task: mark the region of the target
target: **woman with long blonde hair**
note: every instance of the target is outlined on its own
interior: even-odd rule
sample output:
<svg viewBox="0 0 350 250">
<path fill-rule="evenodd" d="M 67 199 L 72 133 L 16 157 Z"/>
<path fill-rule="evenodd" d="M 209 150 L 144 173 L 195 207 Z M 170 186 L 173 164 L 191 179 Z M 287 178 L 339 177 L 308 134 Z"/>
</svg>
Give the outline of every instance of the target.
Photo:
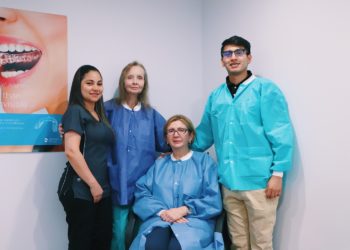
<svg viewBox="0 0 350 250">
<path fill-rule="evenodd" d="M 134 200 L 134 193 L 136 181 L 147 172 L 149 168 L 154 162 L 157 156 L 157 152 L 164 152 L 169 150 L 169 149 L 163 137 L 163 127 L 165 123 L 165 119 L 155 109 L 151 107 L 148 101 L 148 76 L 145 68 L 141 63 L 134 61 L 125 66 L 120 75 L 118 91 L 118 96 L 105 103 L 106 112 L 108 119 L 116 133 L 116 142 L 111 151 L 108 163 L 112 191 L 113 213 L 113 229 L 112 250 L 125 250 L 125 233 L 127 221 L 127 217 Z"/>
</svg>

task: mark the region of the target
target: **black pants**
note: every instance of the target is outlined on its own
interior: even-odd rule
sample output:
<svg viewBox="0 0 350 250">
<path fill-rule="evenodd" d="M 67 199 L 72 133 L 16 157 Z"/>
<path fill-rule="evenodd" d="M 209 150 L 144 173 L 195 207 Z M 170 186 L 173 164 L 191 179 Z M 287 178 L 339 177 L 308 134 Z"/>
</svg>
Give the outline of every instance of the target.
<svg viewBox="0 0 350 250">
<path fill-rule="evenodd" d="M 74 198 L 72 189 L 63 196 L 60 199 L 66 213 L 66 220 L 68 224 L 68 228 L 69 250 L 110 250 L 110 247 L 112 235 L 112 206 L 110 197 L 102 199 L 100 202 L 95 204 L 91 201 Z"/>
<path fill-rule="evenodd" d="M 181 246 L 178 241 L 170 227 L 160 228 L 162 227 L 157 227 L 153 229 L 153 230 L 147 237 L 145 245 L 145 249 L 148 250 L 181 250 Z"/>
</svg>

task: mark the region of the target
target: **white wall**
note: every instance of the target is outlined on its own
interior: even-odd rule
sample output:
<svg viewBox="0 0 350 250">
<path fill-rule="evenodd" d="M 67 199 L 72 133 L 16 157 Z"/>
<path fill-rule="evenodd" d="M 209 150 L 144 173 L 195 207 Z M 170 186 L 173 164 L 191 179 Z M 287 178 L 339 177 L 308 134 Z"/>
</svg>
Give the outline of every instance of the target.
<svg viewBox="0 0 350 250">
<path fill-rule="evenodd" d="M 219 50 L 224 39 L 236 34 L 240 35 L 251 41 L 253 60 L 251 69 L 257 74 L 270 78 L 277 82 L 286 95 L 297 138 L 294 168 L 288 176 L 284 195 L 279 210 L 275 236 L 275 250 L 311 250 L 332 249 L 343 250 L 350 249 L 348 241 L 350 220 L 350 203 L 348 197 L 349 170 L 350 154 L 349 132 L 350 122 L 350 86 L 346 74 L 349 66 L 350 46 L 349 13 L 350 5 L 348 1 L 334 0 L 303 1 L 269 0 L 262 1 L 242 0 L 217 2 L 205 0 L 203 22 L 204 31 L 203 58 L 204 63 L 203 76 L 206 95 L 223 80 L 226 74 L 220 63 Z"/>
<path fill-rule="evenodd" d="M 97 66 L 103 74 L 105 86 L 105 99 L 111 98 L 116 88 L 121 70 L 129 62 L 136 59 L 145 64 L 150 80 L 150 102 L 166 117 L 182 112 L 197 122 L 201 114 L 196 110 L 202 95 L 201 89 L 202 79 L 202 16 L 200 0 L 190 1 L 183 0 L 175 1 L 150 0 L 146 1 L 93 1 L 79 0 L 75 1 L 1 0 L 1 7 L 9 7 L 42 12 L 67 15 L 68 19 L 68 65 L 69 78 L 70 82 L 76 69 L 83 64 L 91 64 Z M 0 154 L 0 201 L 0 250 L 58 250 L 67 249 L 66 225 L 64 211 L 57 198 L 56 191 L 59 178 L 65 165 L 64 153 L 38 153 L 26 154 Z"/>
<path fill-rule="evenodd" d="M 151 83 L 151 100 L 155 107 L 167 117 L 180 112 L 189 116 L 197 123 L 201 115 L 205 100 L 210 91 L 225 79 L 226 73 L 220 64 L 219 50 L 222 40 L 234 34 L 242 35 L 252 42 L 253 63 L 252 70 L 256 73 L 272 79 L 277 82 L 287 97 L 297 137 L 297 146 L 294 169 L 288 176 L 285 192 L 280 206 L 275 238 L 276 250 L 350 249 L 347 245 L 350 206 L 347 199 L 346 184 L 349 180 L 349 130 L 349 85 L 346 76 L 349 55 L 350 33 L 348 27 L 350 20 L 348 13 L 350 5 L 346 0 L 297 0 L 233 1 L 187 0 L 167 1 L 157 0 L 139 1 L 88 1 L 80 0 L 74 1 L 2 0 L 1 6 L 68 15 L 69 38 L 69 82 L 77 67 L 86 63 L 91 63 L 101 69 L 106 85 L 105 98 L 112 97 L 121 68 L 130 60 L 137 59 L 144 63 L 149 72 Z M 19 154 L 0 154 L 1 163 L 0 190 L 1 199 L 0 214 L 0 249 L 12 250 L 23 249 L 66 249 L 66 227 L 63 210 L 56 197 L 56 187 L 66 159 L 62 153 L 47 153 Z"/>
</svg>

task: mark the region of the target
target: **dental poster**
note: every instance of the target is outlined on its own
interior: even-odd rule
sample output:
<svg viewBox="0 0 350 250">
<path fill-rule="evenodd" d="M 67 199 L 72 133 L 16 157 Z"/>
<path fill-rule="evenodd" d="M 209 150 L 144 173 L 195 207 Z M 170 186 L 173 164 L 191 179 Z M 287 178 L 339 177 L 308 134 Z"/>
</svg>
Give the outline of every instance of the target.
<svg viewBox="0 0 350 250">
<path fill-rule="evenodd" d="M 67 106 L 67 20 L 66 16 L 28 11 L 24 10 L 5 8 L 0 7 L 0 93 L 1 97 L 0 114 L 0 152 L 62 151 L 62 142 L 58 130 L 58 125 Z"/>
</svg>

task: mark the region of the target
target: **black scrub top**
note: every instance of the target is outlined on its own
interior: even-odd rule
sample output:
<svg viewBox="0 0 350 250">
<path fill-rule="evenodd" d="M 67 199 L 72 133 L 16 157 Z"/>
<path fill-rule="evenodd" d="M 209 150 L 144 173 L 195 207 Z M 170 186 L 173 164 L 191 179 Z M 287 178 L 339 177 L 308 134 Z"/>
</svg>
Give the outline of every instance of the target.
<svg viewBox="0 0 350 250">
<path fill-rule="evenodd" d="M 114 141 L 114 133 L 104 122 L 98 121 L 85 109 L 79 105 L 70 105 L 63 116 L 62 121 L 64 132 L 73 131 L 82 136 L 82 143 L 85 143 L 81 147 L 86 162 L 90 170 L 103 189 L 103 198 L 110 196 L 110 187 L 107 166 L 107 155 Z M 72 188 L 74 193 L 74 197 L 86 200 L 93 200 L 89 187 L 76 173 L 73 179 Z"/>
</svg>

